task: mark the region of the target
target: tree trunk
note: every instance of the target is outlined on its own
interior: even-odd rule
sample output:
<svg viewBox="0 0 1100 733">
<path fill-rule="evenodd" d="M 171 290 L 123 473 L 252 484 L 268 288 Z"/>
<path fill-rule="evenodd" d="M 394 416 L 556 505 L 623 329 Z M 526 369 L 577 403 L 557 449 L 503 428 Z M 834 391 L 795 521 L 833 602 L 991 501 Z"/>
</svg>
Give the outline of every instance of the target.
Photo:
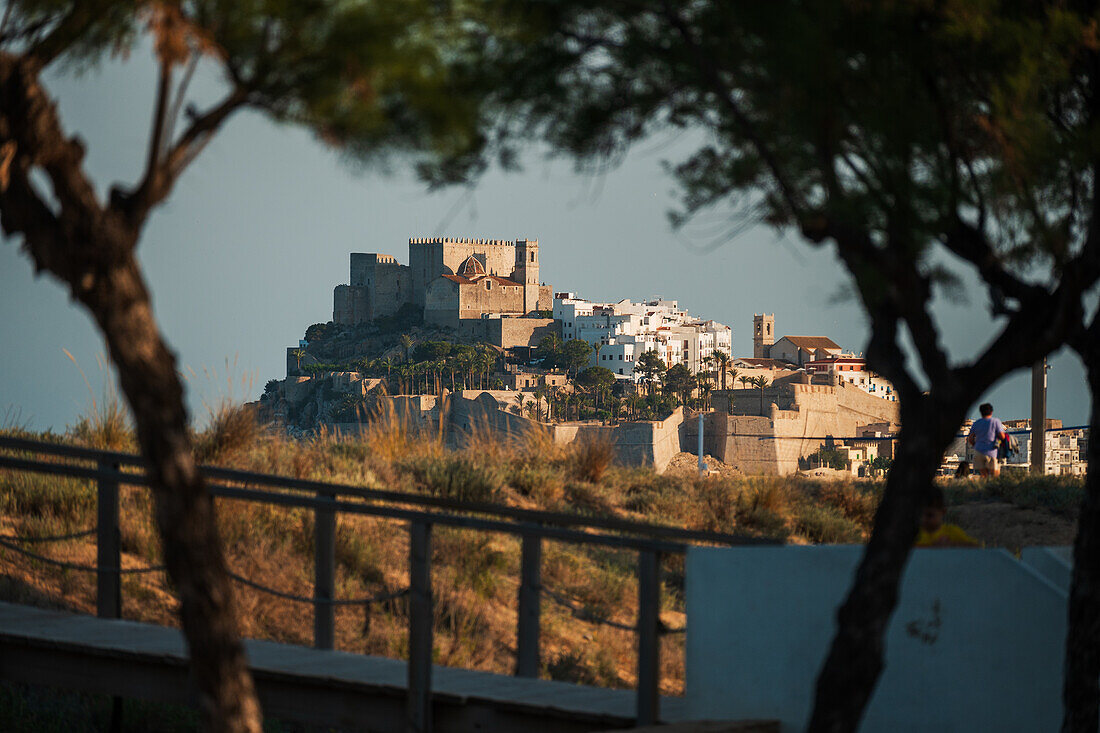
<svg viewBox="0 0 1100 733">
<path fill-rule="evenodd" d="M 174 357 L 165 344 L 154 320 L 148 293 L 133 256 L 127 261 L 107 271 L 106 277 L 79 297 L 91 311 L 104 334 L 112 358 L 118 370 L 121 388 L 133 412 L 138 441 L 145 456 L 154 494 L 156 520 L 162 542 L 165 563 L 180 600 L 181 624 L 188 643 L 193 678 L 198 688 L 200 708 L 207 728 L 213 731 L 261 731 L 262 716 L 237 628 L 230 581 L 217 529 L 213 501 L 193 459 L 181 386 Z"/>
<path fill-rule="evenodd" d="M 110 206 L 104 207 L 81 169 L 85 150 L 78 139 L 66 137 L 56 116 L 56 107 L 37 80 L 38 67 L 31 61 L 0 52 L 0 137 L 16 147 L 6 180 L 0 181 L 0 224 L 7 235 L 21 237 L 38 270 L 50 272 L 69 287 L 73 298 L 87 307 L 104 336 L 124 394 L 132 410 L 137 435 L 150 480 L 165 563 L 180 600 L 180 616 L 205 727 L 219 733 L 260 732 L 262 723 L 260 708 L 237 631 L 230 583 L 215 523 L 214 505 L 192 456 L 183 393 L 174 358 L 160 336 L 134 250 L 144 218 L 128 209 L 125 198 L 112 195 Z M 29 181 L 35 171 L 44 173 L 53 186 L 55 209 L 46 204 Z"/>
<path fill-rule="evenodd" d="M 835 733 L 855 731 L 883 668 L 884 636 L 896 606 L 903 572 L 917 534 L 919 521 L 933 477 L 969 403 L 965 401 L 962 408 L 932 404 L 927 396 L 910 398 L 920 403 L 906 409 L 903 401 L 902 431 L 881 504 L 876 513 L 874 527 L 847 597 L 837 613 L 837 630 L 827 657 L 817 679 L 813 713 L 808 728 L 811 733 Z"/>
<path fill-rule="evenodd" d="M 1063 698 L 1064 706 L 1063 733 L 1096 733 L 1100 717 L 1100 570 L 1100 446 L 1090 430 L 1087 453 L 1089 470 L 1086 479 L 1074 549 L 1074 564 L 1069 598 Z M 1085 362 L 1091 395 L 1090 427 L 1100 425 L 1100 346 L 1094 334 L 1080 354 Z"/>
</svg>

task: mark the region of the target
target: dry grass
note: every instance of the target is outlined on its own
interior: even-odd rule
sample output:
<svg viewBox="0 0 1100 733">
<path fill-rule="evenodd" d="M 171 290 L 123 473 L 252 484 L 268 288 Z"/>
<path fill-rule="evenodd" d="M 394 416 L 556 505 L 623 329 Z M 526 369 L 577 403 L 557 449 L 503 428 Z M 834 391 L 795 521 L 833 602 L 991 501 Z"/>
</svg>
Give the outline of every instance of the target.
<svg viewBox="0 0 1100 733">
<path fill-rule="evenodd" d="M 486 429 L 473 429 L 461 450 L 446 450 L 439 425 L 414 423 L 392 410 L 380 414 L 361 436 L 323 433 L 310 440 L 292 440 L 259 430 L 249 412 L 225 407 L 196 438 L 196 458 L 240 469 L 462 499 L 638 520 L 703 530 L 750 533 L 801 542 L 860 542 L 867 536 L 882 488 L 878 484 L 813 481 L 792 477 L 671 476 L 613 464 L 613 446 L 606 442 L 558 446 L 544 430 L 533 430 L 518 440 L 499 441 Z M 543 605 L 543 676 L 613 686 L 630 686 L 634 680 L 634 634 L 597 624 L 599 618 L 630 626 L 636 617 L 636 575 L 631 554 L 546 541 L 542 582 L 570 608 L 545 595 Z M 438 528 L 433 533 L 433 575 L 436 604 L 436 653 L 439 663 L 510 674 L 514 664 L 519 545 L 515 537 Z M 219 528 L 232 571 L 284 592 L 305 596 L 312 595 L 313 516 L 308 510 L 217 500 Z M 408 586 L 408 532 L 406 524 L 373 517 L 340 515 L 336 531 L 337 598 L 365 598 Z M 71 532 L 95 526 L 95 491 L 90 482 L 0 471 L 0 533 L 33 536 Z M 62 572 L 2 549 L 0 597 L 93 612 L 95 583 L 87 574 Z M 336 647 L 341 650 L 398 657 L 407 654 L 408 602 L 401 597 L 384 603 L 338 607 L 336 614 Z M 312 633 L 311 608 L 238 585 L 234 594 L 243 635 L 309 645 Z M 121 528 L 124 563 L 128 568 L 160 563 L 160 547 L 147 491 L 123 487 Z M 126 577 L 124 616 L 169 625 L 177 624 L 175 596 L 164 576 L 156 574 Z M 1080 494 L 1079 484 L 1000 483 L 948 492 L 956 501 L 965 495 L 1014 497 L 1019 501 L 1069 507 Z M 683 559 L 671 556 L 663 564 L 662 618 L 669 627 L 683 626 Z M 683 692 L 683 635 L 666 636 L 662 646 L 662 692 L 672 695 Z M 82 563 L 94 560 L 94 539 L 46 546 L 49 555 Z M 91 440 L 83 429 L 71 431 L 70 440 Z"/>
<path fill-rule="evenodd" d="M 581 480 L 597 484 L 615 460 L 615 442 L 611 437 L 597 436 L 573 443 L 572 466 L 574 475 Z"/>
<path fill-rule="evenodd" d="M 246 405 L 236 405 L 226 401 L 215 410 L 211 410 L 209 425 L 206 430 L 193 436 L 193 450 L 196 460 L 201 463 L 223 462 L 234 453 L 249 447 L 255 443 L 260 431 L 257 421 L 254 408 Z"/>
</svg>

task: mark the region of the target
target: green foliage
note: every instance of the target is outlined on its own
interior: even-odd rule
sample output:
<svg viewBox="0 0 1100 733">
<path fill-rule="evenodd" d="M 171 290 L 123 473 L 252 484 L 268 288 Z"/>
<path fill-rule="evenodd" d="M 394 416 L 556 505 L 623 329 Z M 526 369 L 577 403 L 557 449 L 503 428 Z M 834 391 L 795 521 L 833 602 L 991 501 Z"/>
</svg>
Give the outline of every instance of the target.
<svg viewBox="0 0 1100 733">
<path fill-rule="evenodd" d="M 649 383 L 656 379 L 660 378 L 665 372 L 667 367 L 656 351 L 650 349 L 639 356 L 634 369 L 635 372 L 641 375 L 645 382 Z"/>
<path fill-rule="evenodd" d="M 595 366 L 582 370 L 576 377 L 577 384 L 589 388 L 601 390 L 606 390 L 611 388 L 615 384 L 616 380 L 614 373 L 605 367 Z"/>
<path fill-rule="evenodd" d="M 561 338 L 554 334 L 549 334 L 540 341 L 534 352 L 534 357 L 540 361 L 543 367 L 550 369 L 556 368 L 562 366 L 562 355 L 564 344 Z"/>
<path fill-rule="evenodd" d="M 590 360 L 593 350 L 590 344 L 585 341 L 577 339 L 571 339 L 562 346 L 560 366 L 564 367 L 567 371 L 576 374 L 578 370 L 585 366 Z"/>
<path fill-rule="evenodd" d="M 411 464 L 427 492 L 433 495 L 466 501 L 485 502 L 494 500 L 504 482 L 503 477 L 497 468 L 480 464 L 463 455 L 448 454 L 441 457 L 430 457 Z"/>
<path fill-rule="evenodd" d="M 834 508 L 829 506 L 810 506 L 805 508 L 796 515 L 795 527 L 798 532 L 815 544 L 857 543 L 862 541 L 863 533 L 861 529 L 857 524 Z"/>
<path fill-rule="evenodd" d="M 684 364 L 676 364 L 666 370 L 662 378 L 663 385 L 666 393 L 680 395 L 681 401 L 686 403 L 688 397 L 695 388 L 697 384 L 696 378 Z"/>
<path fill-rule="evenodd" d="M 419 362 L 443 359 L 450 355 L 455 347 L 452 343 L 445 341 L 423 341 L 416 345 L 411 352 L 413 360 Z"/>
<path fill-rule="evenodd" d="M 830 449 L 823 446 L 809 457 L 816 460 L 822 465 L 837 470 L 845 470 L 849 468 L 849 463 L 847 459 L 843 457 L 840 451 L 834 448 Z"/>
<path fill-rule="evenodd" d="M 870 463 L 870 468 L 873 470 L 879 470 L 888 471 L 892 466 L 893 460 L 886 456 L 876 456 Z"/>
<path fill-rule="evenodd" d="M 1075 516 L 1079 510 L 1084 493 L 1084 486 L 1080 477 L 1047 475 L 1039 476 L 1011 471 L 1002 471 L 998 477 L 980 480 L 977 485 L 983 496 L 1005 500 L 1025 508 L 1041 508 L 1067 516 Z"/>
<path fill-rule="evenodd" d="M 316 323 L 309 326 L 306 330 L 303 338 L 310 343 L 326 340 L 340 332 L 340 326 L 331 321 L 326 323 Z"/>
</svg>

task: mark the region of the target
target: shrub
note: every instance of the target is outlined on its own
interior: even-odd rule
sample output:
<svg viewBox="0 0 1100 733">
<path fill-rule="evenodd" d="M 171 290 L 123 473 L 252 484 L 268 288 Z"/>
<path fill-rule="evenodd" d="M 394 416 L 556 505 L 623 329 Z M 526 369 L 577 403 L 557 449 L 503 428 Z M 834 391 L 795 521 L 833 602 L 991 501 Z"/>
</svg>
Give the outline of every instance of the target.
<svg viewBox="0 0 1100 733">
<path fill-rule="evenodd" d="M 503 482 L 502 477 L 497 469 L 476 463 L 464 456 L 451 454 L 440 457 L 430 457 L 412 466 L 429 494 L 463 501 L 482 502 L 492 501 L 496 497 Z"/>
<path fill-rule="evenodd" d="M 335 540 L 335 558 L 338 565 L 367 584 L 377 584 L 383 582 L 385 578 L 377 548 L 364 538 L 363 534 L 341 517 L 336 527 Z"/>
<path fill-rule="evenodd" d="M 107 392 L 101 401 L 93 400 L 89 411 L 78 417 L 76 424 L 69 431 L 76 441 L 89 447 L 102 450 L 125 451 L 134 447 L 134 437 L 127 409 L 113 392 Z"/>
<path fill-rule="evenodd" d="M 250 446 L 256 441 L 260 434 L 254 408 L 246 405 L 235 405 L 225 402 L 216 410 L 211 411 L 208 428 L 195 437 L 193 449 L 196 461 L 200 463 L 216 462 L 224 459 L 230 455 Z"/>
<path fill-rule="evenodd" d="M 598 435 L 579 441 L 574 444 L 572 460 L 574 475 L 579 479 L 593 483 L 598 483 L 606 470 L 613 463 L 615 456 L 615 444 L 613 438 Z"/>
<path fill-rule="evenodd" d="M 797 514 L 795 520 L 795 528 L 797 532 L 816 544 L 833 544 L 862 542 L 864 532 L 856 523 L 844 516 L 835 507 L 808 505 Z"/>
<path fill-rule="evenodd" d="M 877 493 L 848 483 L 831 482 L 822 486 L 818 493 L 819 499 L 827 506 L 835 508 L 845 517 L 865 528 L 871 528 L 880 498 Z"/>
</svg>

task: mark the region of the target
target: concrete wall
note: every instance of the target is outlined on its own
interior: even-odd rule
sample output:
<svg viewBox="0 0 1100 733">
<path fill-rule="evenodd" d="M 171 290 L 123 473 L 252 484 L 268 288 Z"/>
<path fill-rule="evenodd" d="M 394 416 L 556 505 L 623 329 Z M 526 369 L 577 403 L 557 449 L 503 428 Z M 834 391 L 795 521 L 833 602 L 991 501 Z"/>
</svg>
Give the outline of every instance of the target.
<svg viewBox="0 0 1100 733">
<path fill-rule="evenodd" d="M 1061 685 L 1066 606 L 1066 592 L 1003 550 L 939 549 L 915 551 L 902 585 L 899 604 L 886 636 L 886 668 L 872 697 L 860 730 L 866 733 L 922 733 L 926 731 L 982 731 L 1025 732 L 1057 730 L 1061 719 Z M 686 700 L 689 719 L 780 719 L 784 733 L 802 730 L 810 712 L 814 681 L 832 637 L 836 608 L 844 596 L 862 552 L 859 546 L 748 548 L 690 548 L 687 560 Z"/>
</svg>

